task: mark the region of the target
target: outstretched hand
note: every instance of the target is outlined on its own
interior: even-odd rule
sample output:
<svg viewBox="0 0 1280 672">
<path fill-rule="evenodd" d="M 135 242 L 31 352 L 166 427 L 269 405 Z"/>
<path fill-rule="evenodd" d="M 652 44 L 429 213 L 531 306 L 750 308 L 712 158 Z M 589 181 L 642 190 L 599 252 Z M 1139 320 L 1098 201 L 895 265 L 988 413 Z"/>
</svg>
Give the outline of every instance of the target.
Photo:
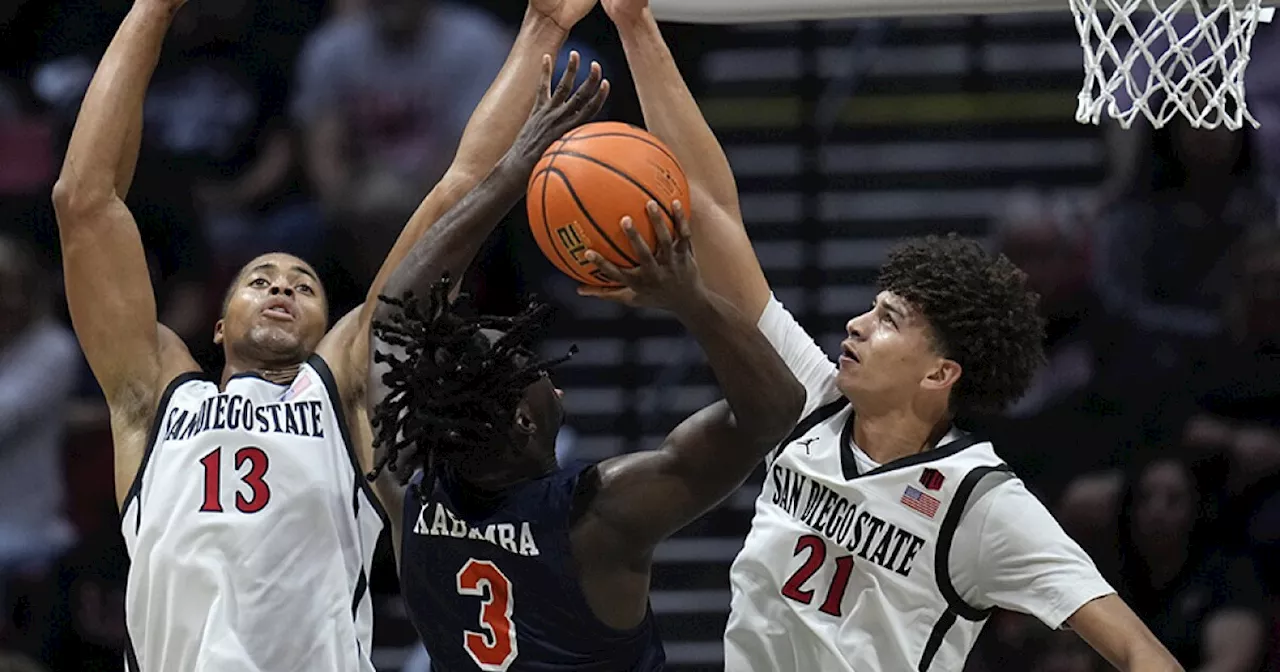
<svg viewBox="0 0 1280 672">
<path fill-rule="evenodd" d="M 675 235 L 669 230 L 659 206 L 656 201 L 649 201 L 646 207 L 646 215 L 655 233 L 656 249 L 652 250 L 635 229 L 630 217 L 623 218 L 621 224 L 638 261 L 637 267 L 630 269 L 621 269 L 604 258 L 594 250 L 588 250 L 585 254 L 604 276 L 623 286 L 619 288 L 581 286 L 578 290 L 579 295 L 613 300 L 627 305 L 660 308 L 678 312 L 685 306 L 696 303 L 705 292 L 691 246 L 691 233 L 687 216 L 681 203 L 675 200 L 670 208 L 676 225 Z"/>
<path fill-rule="evenodd" d="M 588 78 L 574 91 L 573 86 L 580 63 L 579 54 L 575 51 L 570 54 L 567 67 L 555 89 L 550 88 L 555 65 L 550 54 L 543 57 L 540 92 L 528 118 L 508 152 L 508 157 L 522 162 L 530 171 L 548 148 L 567 132 L 593 118 L 602 108 L 610 89 L 609 82 L 603 78 L 599 63 L 592 62 Z"/>
</svg>

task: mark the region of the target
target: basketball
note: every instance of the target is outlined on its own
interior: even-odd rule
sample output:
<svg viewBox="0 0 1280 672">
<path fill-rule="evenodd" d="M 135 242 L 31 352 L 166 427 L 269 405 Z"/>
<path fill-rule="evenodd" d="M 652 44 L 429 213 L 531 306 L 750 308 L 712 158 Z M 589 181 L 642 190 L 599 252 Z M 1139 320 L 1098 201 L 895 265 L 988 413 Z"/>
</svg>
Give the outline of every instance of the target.
<svg viewBox="0 0 1280 672">
<path fill-rule="evenodd" d="M 667 145 L 643 129 L 619 122 L 594 122 L 567 133 L 544 153 L 530 179 L 527 191 L 528 216 L 534 238 L 545 257 L 562 272 L 580 283 L 603 287 L 617 286 L 583 256 L 591 248 L 621 269 L 636 267 L 635 253 L 619 222 L 629 215 L 636 230 L 652 250 L 655 244 L 655 234 L 644 209 L 649 200 L 656 200 L 673 235 L 676 229 L 671 210 L 672 202 L 678 199 L 689 216 L 689 187 L 685 173 Z"/>
</svg>

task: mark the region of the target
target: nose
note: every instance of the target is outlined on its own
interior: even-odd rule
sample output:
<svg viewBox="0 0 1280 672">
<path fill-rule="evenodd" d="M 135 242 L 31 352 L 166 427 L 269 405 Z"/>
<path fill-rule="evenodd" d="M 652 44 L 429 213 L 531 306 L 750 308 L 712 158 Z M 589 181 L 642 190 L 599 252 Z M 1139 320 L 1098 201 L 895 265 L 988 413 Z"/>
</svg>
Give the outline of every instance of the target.
<svg viewBox="0 0 1280 672">
<path fill-rule="evenodd" d="M 558 399 L 562 399 L 564 395 L 564 391 L 563 390 L 559 388 L 555 388 L 554 391 L 555 394 Z"/>
<path fill-rule="evenodd" d="M 852 317 L 846 324 L 846 332 L 851 338 L 858 339 L 862 339 L 862 331 L 859 325 L 862 317 L 866 314 Z"/>
<path fill-rule="evenodd" d="M 272 285 L 269 292 L 272 296 L 276 295 L 283 294 L 287 297 L 291 297 L 294 292 L 291 287 L 278 285 Z"/>
</svg>

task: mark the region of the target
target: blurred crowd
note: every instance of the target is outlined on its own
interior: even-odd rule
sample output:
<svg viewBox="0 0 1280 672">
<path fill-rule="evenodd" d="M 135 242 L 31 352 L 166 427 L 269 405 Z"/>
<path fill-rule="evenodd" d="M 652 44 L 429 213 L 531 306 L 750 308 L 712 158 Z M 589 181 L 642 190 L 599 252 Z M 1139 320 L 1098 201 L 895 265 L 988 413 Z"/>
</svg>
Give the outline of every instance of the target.
<svg viewBox="0 0 1280 672">
<path fill-rule="evenodd" d="M 1280 226 L 1276 210 L 1278 156 L 1255 132 L 1204 131 L 1179 122 L 1165 129 L 1110 132 L 1111 175 L 1088 203 L 1032 189 L 1013 193 L 990 227 L 990 243 L 1024 269 L 1043 297 L 1048 361 L 1026 396 L 1001 416 L 970 419 L 1046 502 L 1158 636 L 1191 670 L 1239 672 L 1280 669 L 1270 645 L 1280 638 Z M 146 101 L 144 150 L 129 199 L 149 254 L 162 321 L 182 336 L 207 369 L 222 364 L 210 337 L 223 289 L 241 263 L 264 250 L 284 250 L 314 261 L 326 280 L 336 315 L 354 306 L 408 214 L 448 165 L 467 118 L 506 56 L 523 3 L 422 0 L 344 0 L 276 3 L 222 0 L 190 3 L 178 16 Z M 122 665 L 124 555 L 114 503 L 107 413 L 69 329 L 59 290 L 57 236 L 49 195 L 72 122 L 98 58 L 128 5 L 127 0 L 10 0 L 0 6 L 0 647 L 0 670 L 116 670 Z M 1050 633 L 1018 614 L 997 614 L 970 662 L 971 670 L 1026 669 L 1079 672 L 1101 669 L 1098 659 L 1070 633 Z M 506 297 L 541 284 L 537 265 L 496 263 L 474 284 L 481 303 L 501 310 Z M 498 237 L 485 254 L 492 259 L 529 258 L 528 241 Z M 609 50 L 589 40 L 570 45 L 605 61 Z"/>
</svg>

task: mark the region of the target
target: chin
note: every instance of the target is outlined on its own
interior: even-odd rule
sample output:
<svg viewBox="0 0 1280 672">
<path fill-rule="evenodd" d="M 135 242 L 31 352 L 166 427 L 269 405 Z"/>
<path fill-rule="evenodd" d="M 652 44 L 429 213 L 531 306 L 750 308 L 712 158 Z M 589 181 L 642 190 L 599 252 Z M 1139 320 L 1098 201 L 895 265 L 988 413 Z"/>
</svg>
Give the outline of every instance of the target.
<svg viewBox="0 0 1280 672">
<path fill-rule="evenodd" d="M 254 351 L 262 354 L 264 359 L 270 359 L 274 361 L 287 360 L 291 362 L 301 361 L 309 355 L 301 339 L 295 334 L 280 329 L 266 328 L 259 328 L 250 332 L 245 339 Z"/>
</svg>

